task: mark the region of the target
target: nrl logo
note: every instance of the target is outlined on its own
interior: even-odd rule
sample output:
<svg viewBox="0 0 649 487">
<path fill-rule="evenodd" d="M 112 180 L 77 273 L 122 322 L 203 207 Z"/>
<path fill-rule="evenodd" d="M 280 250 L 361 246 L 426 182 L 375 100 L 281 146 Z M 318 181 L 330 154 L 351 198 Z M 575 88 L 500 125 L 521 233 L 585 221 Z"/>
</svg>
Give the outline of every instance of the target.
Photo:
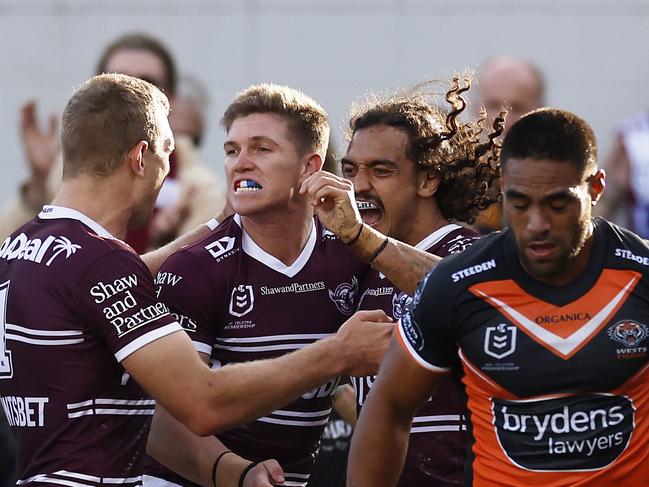
<svg viewBox="0 0 649 487">
<path fill-rule="evenodd" d="M 408 305 L 413 301 L 406 293 L 402 291 L 397 294 L 394 294 L 392 300 L 393 310 L 392 314 L 394 319 L 399 320 L 406 313 Z"/>
<path fill-rule="evenodd" d="M 232 293 L 229 307 L 229 311 L 232 316 L 241 317 L 248 313 L 253 309 L 254 301 L 253 285 L 237 285 L 232 291 Z"/>
<path fill-rule="evenodd" d="M 517 328 L 514 326 L 504 324 L 500 324 L 496 326 L 487 327 L 486 329 L 484 345 L 484 353 L 497 359 L 501 359 L 514 353 L 516 348 L 516 338 Z"/>
<path fill-rule="evenodd" d="M 353 275 L 351 283 L 342 283 L 336 287 L 335 291 L 328 290 L 330 299 L 334 302 L 337 308 L 342 314 L 349 315 L 353 314 L 355 299 L 358 292 L 358 282 L 355 276 Z"/>
<path fill-rule="evenodd" d="M 649 329 L 646 325 L 630 320 L 624 320 L 626 321 L 621 321 L 608 328 L 608 336 L 613 340 L 621 343 L 627 347 L 636 347 L 649 336 Z"/>
</svg>

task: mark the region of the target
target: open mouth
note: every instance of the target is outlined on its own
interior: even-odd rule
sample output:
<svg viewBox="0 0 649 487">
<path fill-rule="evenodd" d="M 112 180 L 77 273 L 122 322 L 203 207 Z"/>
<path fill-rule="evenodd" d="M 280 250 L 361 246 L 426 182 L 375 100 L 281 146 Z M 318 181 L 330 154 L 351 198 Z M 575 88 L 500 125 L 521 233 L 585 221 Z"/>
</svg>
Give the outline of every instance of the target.
<svg viewBox="0 0 649 487">
<path fill-rule="evenodd" d="M 357 207 L 363 220 L 363 222 L 371 226 L 377 225 L 382 218 L 383 212 L 379 206 L 375 203 L 371 201 L 367 200 L 357 200 Z"/>
<path fill-rule="evenodd" d="M 262 186 L 255 181 L 246 179 L 244 180 L 240 180 L 235 183 L 234 188 L 235 193 L 248 192 L 255 192 L 261 190 Z"/>
<path fill-rule="evenodd" d="M 529 244 L 527 248 L 528 252 L 528 256 L 534 259 L 539 260 L 543 260 L 551 257 L 553 253 L 556 248 L 555 244 L 551 242 L 541 242 Z"/>
</svg>

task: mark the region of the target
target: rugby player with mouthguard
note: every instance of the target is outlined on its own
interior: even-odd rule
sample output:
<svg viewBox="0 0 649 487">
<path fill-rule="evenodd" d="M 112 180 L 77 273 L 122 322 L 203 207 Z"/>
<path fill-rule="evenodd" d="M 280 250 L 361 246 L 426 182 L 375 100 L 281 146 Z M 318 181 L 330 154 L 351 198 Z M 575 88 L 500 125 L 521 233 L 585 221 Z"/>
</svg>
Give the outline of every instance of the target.
<svg viewBox="0 0 649 487">
<path fill-rule="evenodd" d="M 502 130 L 503 118 L 497 118 L 493 132 L 485 131 L 486 112 L 477 120 L 462 123 L 459 119 L 467 105 L 462 93 L 469 89 L 471 80 L 454 78 L 445 97 L 451 107 L 444 109 L 435 104 L 436 98 L 432 93 L 435 84 L 429 83 L 382 98 L 372 98 L 353 113 L 350 122 L 351 138 L 347 152 L 342 161 L 342 174 L 353 182 L 358 206 L 364 222 L 389 236 L 441 257 L 462 251 L 470 245 L 478 234 L 454 222 L 472 223 L 479 212 L 495 201 L 490 195 L 497 194 L 493 187 L 499 175 L 498 148 L 494 140 Z M 458 386 L 449 375 L 414 417 L 410 433 L 409 448 L 398 485 L 403 487 L 424 485 L 451 486 L 462 485 L 467 444 L 465 409 Z M 406 311 L 412 299 L 409 295 L 393 285 L 382 273 L 371 271 L 360 284 L 357 309 L 381 309 L 389 316 L 398 321 Z M 375 376 L 352 377 L 358 412 L 370 393 Z"/>
<path fill-rule="evenodd" d="M 213 366 L 225 370 L 232 364 L 276 357 L 298 350 L 308 355 L 313 343 L 336 332 L 355 308 L 359 282 L 369 269 L 368 261 L 413 290 L 418 278 L 439 259 L 406 245 L 387 240 L 385 236 L 363 225 L 355 208 L 349 219 L 334 219 L 339 197 L 353 196 L 353 190 L 330 195 L 328 189 L 313 197 L 302 186 L 327 175 L 319 175 L 330 135 L 326 112 L 313 100 L 297 90 L 280 85 L 253 85 L 239 94 L 226 110 L 221 123 L 227 131 L 225 167 L 230 201 L 235 212 L 203 240 L 173 255 L 162 267 L 157 279 L 161 299 L 170 306 L 193 340 L 204 361 L 211 359 Z M 240 468 L 231 474 L 220 467 L 215 472 L 218 481 L 246 480 L 246 465 L 271 457 L 278 458 L 288 485 L 303 486 L 307 484 L 320 437 L 331 410 L 331 398 L 338 381 L 334 372 L 331 378 L 292 402 L 290 397 L 276 410 L 244 425 L 218 434 L 218 440 L 234 453 L 223 458 L 230 462 L 241 459 Z M 161 408 L 153 423 L 151 439 L 167 438 L 169 442 L 153 441 L 150 454 L 189 480 L 198 482 L 213 465 L 194 461 L 196 456 L 215 447 L 187 435 L 166 433 L 179 430 Z M 372 311 L 359 315 L 378 322 L 391 321 L 382 311 Z M 315 358 L 308 368 L 330 370 L 332 366 Z M 169 474 L 158 473 L 164 480 L 183 483 Z M 386 345 L 391 333 L 388 325 L 384 325 Z M 400 263 L 396 262 L 392 253 L 399 253 Z M 263 393 L 250 401 L 264 400 Z M 376 341 L 377 353 L 383 347 Z"/>
</svg>

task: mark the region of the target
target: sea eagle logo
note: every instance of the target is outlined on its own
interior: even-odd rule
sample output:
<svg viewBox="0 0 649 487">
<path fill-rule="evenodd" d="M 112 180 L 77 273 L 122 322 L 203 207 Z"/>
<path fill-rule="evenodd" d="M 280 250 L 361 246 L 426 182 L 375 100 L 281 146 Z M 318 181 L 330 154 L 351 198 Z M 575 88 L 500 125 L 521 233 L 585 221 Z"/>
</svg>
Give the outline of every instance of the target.
<svg viewBox="0 0 649 487">
<path fill-rule="evenodd" d="M 354 311 L 354 306 L 358 289 L 358 280 L 353 275 L 351 283 L 343 283 L 337 286 L 334 291 L 328 290 L 329 297 L 333 301 L 340 312 L 345 315 L 351 315 Z"/>
</svg>

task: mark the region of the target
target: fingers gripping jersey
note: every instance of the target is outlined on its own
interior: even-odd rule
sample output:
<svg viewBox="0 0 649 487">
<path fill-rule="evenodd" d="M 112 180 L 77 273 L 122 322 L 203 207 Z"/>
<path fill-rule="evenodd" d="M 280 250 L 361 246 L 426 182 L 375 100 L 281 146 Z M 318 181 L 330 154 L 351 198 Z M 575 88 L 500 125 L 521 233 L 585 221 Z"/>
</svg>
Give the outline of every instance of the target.
<svg viewBox="0 0 649 487">
<path fill-rule="evenodd" d="M 453 379 L 448 375 L 434 395 L 417 413 L 413 420 L 407 455 L 398 485 L 405 487 L 416 485 L 458 486 L 464 484 L 463 477 L 467 443 L 466 438 L 466 426 L 464 416 L 465 407 Z M 394 319 L 399 320 L 407 310 L 412 298 L 396 287 L 381 274 L 371 270 L 361 284 L 358 309 L 381 309 Z M 449 224 L 435 231 L 420 243 L 416 247 L 442 257 L 459 252 L 470 246 L 478 236 L 475 232 L 454 224 Z M 368 377 L 352 377 L 352 383 L 355 390 L 358 410 L 364 404 L 375 380 L 374 376 Z"/>
<path fill-rule="evenodd" d="M 120 362 L 134 351 L 156 339 L 181 329 L 163 304 L 156 301 L 151 274 L 136 254 L 126 245 L 110 236 L 101 226 L 76 211 L 59 207 L 45 207 L 43 213 L 8 237 L 0 248 L 0 385 L 1 401 L 9 423 L 18 439 L 18 478 L 20 482 L 51 483 L 81 487 L 95 486 L 112 482 L 128 486 L 141 484 L 141 462 L 144 455 L 148 419 L 153 413 L 154 403 L 125 372 Z"/>
<path fill-rule="evenodd" d="M 335 332 L 354 311 L 359 281 L 369 269 L 315 220 L 306 246 L 293 265 L 287 266 L 258 247 L 242 229 L 239 215 L 225 221 L 204 240 L 174 255 L 163 265 L 157 278 L 161 299 L 167 303 L 201 352 L 210 353 L 215 366 L 276 357 L 304 347 Z M 285 471 L 288 485 L 306 485 L 320 437 L 331 410 L 331 396 L 339 380 L 335 379 L 318 387 L 281 409 L 250 423 L 218 435 L 228 447 L 243 457 L 253 460 L 277 458 Z"/>
<path fill-rule="evenodd" d="M 415 294 L 412 311 L 402 319 L 398 328 L 402 344 L 413 359 L 428 370 L 460 369 L 467 394 L 473 440 L 472 476 L 474 486 L 497 485 L 569 486 L 645 485 L 649 476 L 649 423 L 649 378 L 647 370 L 647 351 L 649 344 L 649 245 L 634 234 L 597 218 L 592 252 L 584 273 L 567 286 L 553 287 L 532 279 L 519 264 L 513 236 L 508 232 L 487 237 L 462 254 L 444 261 L 431 273 Z"/>
</svg>

